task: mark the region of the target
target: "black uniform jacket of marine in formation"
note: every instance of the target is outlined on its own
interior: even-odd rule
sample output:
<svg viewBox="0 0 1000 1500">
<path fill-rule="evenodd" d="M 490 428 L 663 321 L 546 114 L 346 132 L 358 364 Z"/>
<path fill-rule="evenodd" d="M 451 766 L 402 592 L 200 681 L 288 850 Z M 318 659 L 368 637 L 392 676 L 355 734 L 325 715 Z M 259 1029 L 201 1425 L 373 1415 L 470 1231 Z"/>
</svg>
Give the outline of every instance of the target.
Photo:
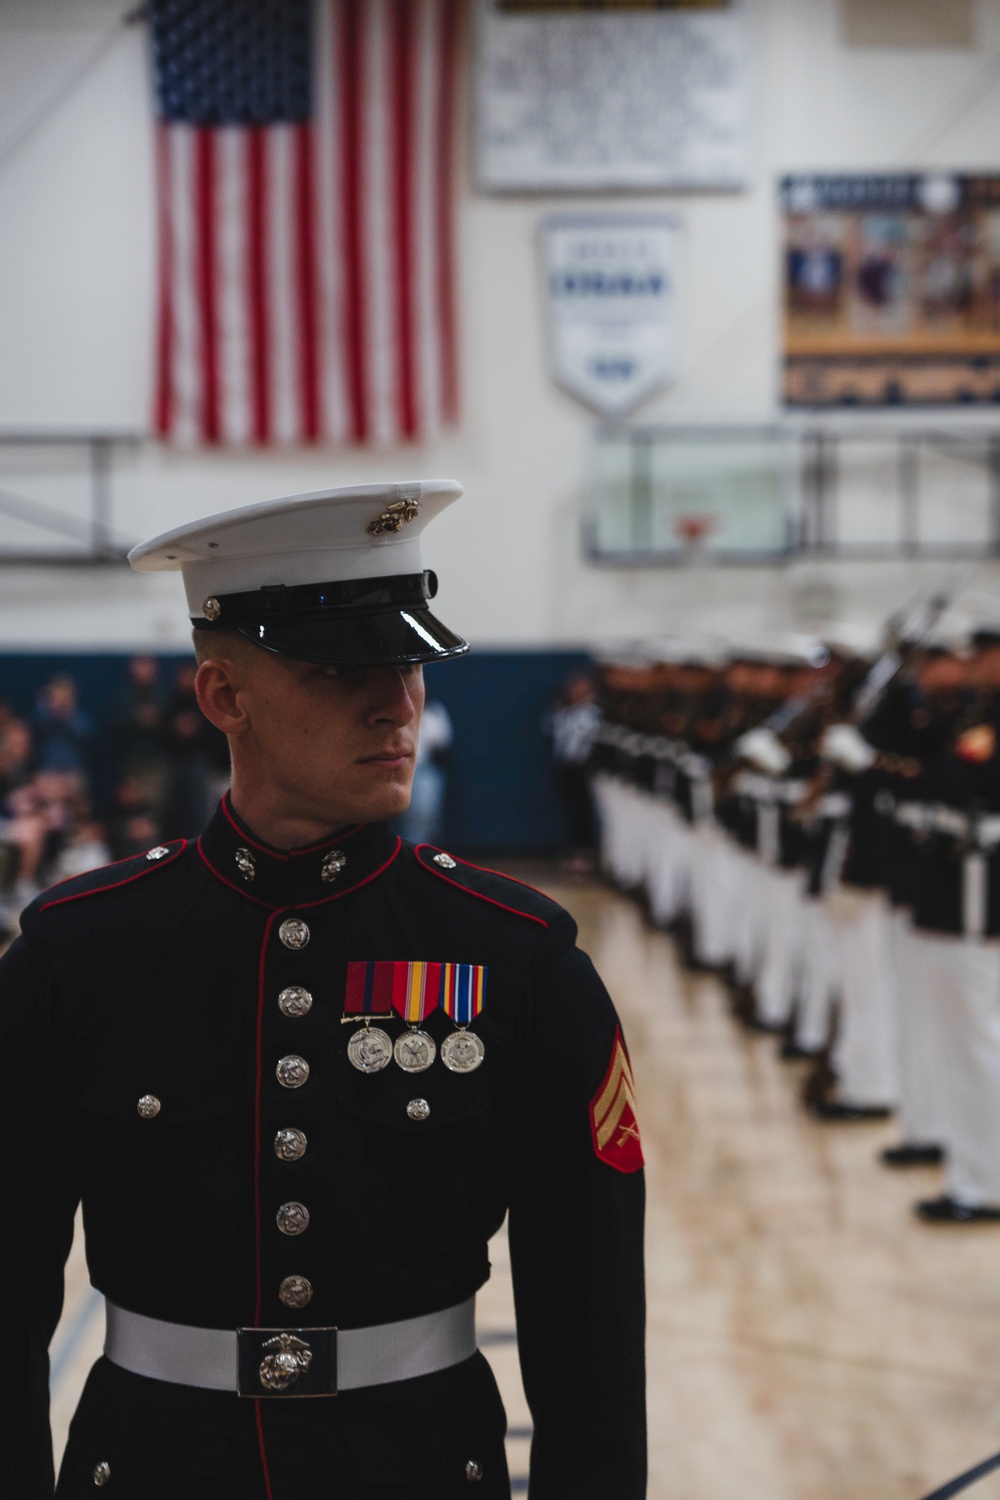
<svg viewBox="0 0 1000 1500">
<path fill-rule="evenodd" d="M 44 1352 L 60 1314 L 64 1262 L 81 1198 L 92 1283 L 118 1306 L 162 1320 L 214 1328 L 366 1327 L 443 1309 L 464 1301 L 489 1278 L 488 1243 L 508 1211 L 520 1355 L 533 1421 L 532 1500 L 637 1500 L 645 1491 L 642 1229 L 643 1175 L 599 1158 L 591 1113 L 615 1054 L 619 1021 L 564 909 L 519 882 L 400 842 L 385 824 L 362 826 L 321 847 L 287 854 L 260 845 L 224 803 L 199 843 L 176 843 L 52 888 L 23 913 L 22 934 L 0 963 L 6 1108 L 31 1140 L 30 1154 L 7 1151 L 22 1267 L 16 1284 L 30 1323 L 31 1419 L 6 1474 L 20 1500 L 52 1494 Z M 102 1358 L 91 1373 L 72 1428 L 56 1491 L 61 1500 L 93 1494 L 95 1465 L 108 1464 L 107 1493 L 125 1500 L 184 1495 L 279 1500 L 364 1496 L 508 1495 L 502 1406 L 486 1360 L 479 1354 L 445 1371 L 327 1398 L 256 1400 L 132 1375 Z M 354 1026 L 342 1024 L 348 963 L 365 960 L 465 963 L 487 967 L 486 1007 L 473 1026 L 486 1050 L 478 1070 L 455 1075 L 441 1063 L 440 1042 L 455 1028 L 439 1008 L 422 1024 L 439 1046 L 433 1066 L 416 1076 L 393 1063 L 368 1076 L 351 1065 L 346 1051 Z M 311 1284 L 308 1306 L 286 1307 L 278 1291 L 290 1276 Z M 276 1216 L 290 1202 L 309 1211 L 304 1232 L 283 1234 Z M 280 1159 L 275 1134 L 294 1127 L 307 1143 L 297 1160 Z M 275 1070 L 289 1057 L 308 1064 L 307 1080 L 284 1087 Z M 306 1014 L 284 1014 L 278 998 L 292 988 L 313 997 Z M 288 917 L 306 924 L 307 942 L 291 948 L 281 938 Z M 379 1024 L 396 1038 L 405 1026 L 396 1016 Z"/>
</svg>

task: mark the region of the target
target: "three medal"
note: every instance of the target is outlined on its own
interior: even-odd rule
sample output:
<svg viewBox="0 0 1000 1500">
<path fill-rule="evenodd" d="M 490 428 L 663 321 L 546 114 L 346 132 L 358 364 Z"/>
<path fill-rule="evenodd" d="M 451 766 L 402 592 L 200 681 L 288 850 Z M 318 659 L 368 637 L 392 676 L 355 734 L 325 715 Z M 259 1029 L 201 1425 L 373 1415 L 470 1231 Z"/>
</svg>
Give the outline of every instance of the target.
<svg viewBox="0 0 1000 1500">
<path fill-rule="evenodd" d="M 439 1005 L 458 1028 L 442 1041 L 441 1058 L 448 1070 L 459 1075 L 473 1072 L 482 1064 L 486 1051 L 480 1038 L 467 1027 L 483 1012 L 487 972 L 484 966 L 418 961 L 361 961 L 349 963 L 343 1021 L 364 1023 L 348 1040 L 348 1059 L 358 1071 L 369 1074 L 381 1071 L 392 1059 L 407 1074 L 425 1073 L 435 1062 L 438 1048 L 432 1036 L 423 1028 L 423 1022 Z M 395 1012 L 408 1026 L 394 1041 L 381 1027 L 371 1025 L 373 1017 L 386 1017 Z"/>
</svg>

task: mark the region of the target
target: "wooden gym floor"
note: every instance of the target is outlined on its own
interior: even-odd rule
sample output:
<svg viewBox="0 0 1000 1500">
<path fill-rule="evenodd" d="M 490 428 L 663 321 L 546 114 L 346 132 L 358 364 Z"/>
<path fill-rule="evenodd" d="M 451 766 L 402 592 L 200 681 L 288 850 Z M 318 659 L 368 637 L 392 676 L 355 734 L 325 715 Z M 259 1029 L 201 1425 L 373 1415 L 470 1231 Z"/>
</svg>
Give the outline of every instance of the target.
<svg viewBox="0 0 1000 1500">
<path fill-rule="evenodd" d="M 667 937 L 649 930 L 636 906 L 596 884 L 571 882 L 518 870 L 569 907 L 622 1015 L 634 1063 L 647 1164 L 651 1500 L 912 1500 L 1000 1447 L 1000 1226 L 932 1227 L 914 1221 L 910 1203 L 940 1190 L 934 1170 L 891 1174 L 876 1163 L 877 1150 L 896 1139 L 894 1126 L 813 1124 L 797 1106 L 800 1067 L 779 1062 L 773 1038 L 745 1035 L 729 1017 L 724 990 L 714 978 L 682 973 Z M 507 1257 L 502 1240 L 492 1248 L 496 1275 L 479 1300 L 480 1339 L 498 1374 L 511 1417 L 510 1458 L 516 1493 L 525 1491 L 530 1420 L 519 1388 Z M 99 1299 L 89 1290 L 78 1243 L 69 1266 L 67 1306 L 53 1346 L 54 1429 L 58 1453 L 82 1380 L 102 1341 Z M 973 1489 L 974 1500 L 1000 1500 L 1000 1476 Z"/>
</svg>

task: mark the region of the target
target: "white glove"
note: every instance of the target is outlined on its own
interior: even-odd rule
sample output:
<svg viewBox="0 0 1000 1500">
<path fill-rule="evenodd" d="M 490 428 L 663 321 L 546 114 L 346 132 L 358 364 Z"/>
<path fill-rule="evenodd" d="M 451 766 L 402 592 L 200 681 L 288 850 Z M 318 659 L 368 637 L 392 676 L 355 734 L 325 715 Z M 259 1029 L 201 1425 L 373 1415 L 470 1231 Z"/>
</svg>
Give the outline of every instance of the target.
<svg viewBox="0 0 1000 1500">
<path fill-rule="evenodd" d="M 869 768 L 877 758 L 877 751 L 863 736 L 855 726 L 845 723 L 830 725 L 824 732 L 820 744 L 821 755 L 851 774 L 857 774 Z"/>
<path fill-rule="evenodd" d="M 735 749 L 738 755 L 766 773 L 773 775 L 781 775 L 789 766 L 791 762 L 790 753 L 771 730 L 764 726 L 759 726 L 741 735 L 735 743 Z"/>
</svg>

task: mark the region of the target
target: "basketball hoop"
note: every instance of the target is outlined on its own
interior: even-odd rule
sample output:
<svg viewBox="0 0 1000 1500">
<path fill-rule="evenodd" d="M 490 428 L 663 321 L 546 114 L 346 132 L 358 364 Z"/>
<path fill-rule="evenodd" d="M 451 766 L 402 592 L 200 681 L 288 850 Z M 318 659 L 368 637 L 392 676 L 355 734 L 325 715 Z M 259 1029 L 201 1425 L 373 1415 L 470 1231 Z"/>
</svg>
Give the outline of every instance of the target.
<svg viewBox="0 0 1000 1500">
<path fill-rule="evenodd" d="M 690 514 L 677 517 L 675 521 L 675 532 L 688 551 L 693 552 L 702 545 L 715 526 L 715 518 L 707 514 Z"/>
</svg>

